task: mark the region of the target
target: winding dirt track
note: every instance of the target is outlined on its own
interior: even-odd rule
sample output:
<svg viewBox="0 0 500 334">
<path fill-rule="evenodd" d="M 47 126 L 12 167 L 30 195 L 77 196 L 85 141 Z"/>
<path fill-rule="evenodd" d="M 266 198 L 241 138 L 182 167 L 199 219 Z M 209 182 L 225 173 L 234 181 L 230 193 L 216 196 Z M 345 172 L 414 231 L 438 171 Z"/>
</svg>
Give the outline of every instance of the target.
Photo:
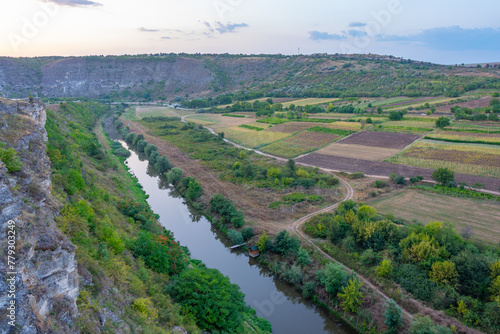
<svg viewBox="0 0 500 334">
<path fill-rule="evenodd" d="M 354 194 L 354 190 L 350 184 L 345 180 L 337 175 L 331 170 L 323 168 L 319 168 L 324 172 L 333 174 L 337 177 L 345 188 L 347 192 L 344 198 L 340 201 L 330 206 L 321 209 L 307 215 L 297 220 L 287 228 L 288 231 L 297 233 L 300 238 L 308 242 L 313 247 L 327 258 L 339 264 L 349 273 L 355 272 L 350 268 L 335 259 L 325 252 L 318 246 L 316 244 L 312 238 L 303 233 L 301 228 L 304 223 L 311 218 L 317 215 L 331 211 L 338 207 L 342 202 L 353 198 Z M 378 292 L 384 299 L 388 300 L 392 299 L 386 295 L 386 294 L 373 284 L 366 278 L 357 273 L 356 272 L 357 277 L 367 286 L 373 290 Z M 256 152 L 258 154 L 273 158 L 280 161 L 287 161 L 287 159 L 264 153 L 260 151 L 248 148 L 235 143 L 224 138 L 224 141 L 235 146 L 236 147 Z M 409 318 L 413 320 L 413 315 L 408 312 L 402 307 L 400 306 L 403 313 Z M 213 129 L 203 126 L 213 134 L 217 134 Z M 181 116 L 181 120 L 186 123 L 185 118 L 194 115 Z M 297 163 L 301 165 L 313 167 L 318 167 L 302 163 Z"/>
</svg>

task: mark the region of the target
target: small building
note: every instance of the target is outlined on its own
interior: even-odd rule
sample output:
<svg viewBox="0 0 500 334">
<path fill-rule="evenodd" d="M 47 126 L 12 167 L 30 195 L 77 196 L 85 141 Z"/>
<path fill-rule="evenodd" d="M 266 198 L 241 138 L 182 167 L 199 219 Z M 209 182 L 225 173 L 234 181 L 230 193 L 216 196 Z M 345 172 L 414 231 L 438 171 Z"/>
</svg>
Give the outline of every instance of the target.
<svg viewBox="0 0 500 334">
<path fill-rule="evenodd" d="M 254 258 L 260 255 L 260 252 L 257 246 L 250 246 L 252 247 L 248 247 L 249 252 L 249 256 Z"/>
</svg>

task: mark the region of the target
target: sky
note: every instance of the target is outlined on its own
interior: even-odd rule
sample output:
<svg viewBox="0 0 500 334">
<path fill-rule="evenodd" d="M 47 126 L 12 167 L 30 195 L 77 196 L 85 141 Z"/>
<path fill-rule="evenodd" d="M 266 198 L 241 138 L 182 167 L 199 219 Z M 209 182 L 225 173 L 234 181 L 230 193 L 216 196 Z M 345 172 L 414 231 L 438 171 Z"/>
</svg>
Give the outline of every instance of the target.
<svg viewBox="0 0 500 334">
<path fill-rule="evenodd" d="M 500 2 L 495 0 L 374 0 L 181 0 L 4 0 L 0 4 L 0 56 L 22 57 L 41 56 L 65 56 L 176 53 L 288 54 L 341 53 L 374 53 L 445 64 L 500 62 Z"/>
</svg>

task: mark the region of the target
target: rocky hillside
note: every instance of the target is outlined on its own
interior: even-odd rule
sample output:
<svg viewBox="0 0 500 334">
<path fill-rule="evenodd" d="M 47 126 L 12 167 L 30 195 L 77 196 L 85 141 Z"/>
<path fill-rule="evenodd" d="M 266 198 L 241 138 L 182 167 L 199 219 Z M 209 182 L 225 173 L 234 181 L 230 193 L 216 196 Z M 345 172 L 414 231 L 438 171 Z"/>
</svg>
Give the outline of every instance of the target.
<svg viewBox="0 0 500 334">
<path fill-rule="evenodd" d="M 14 166 L 0 162 L 0 220 L 1 224 L 0 247 L 2 254 L 0 265 L 0 308 L 3 312 L 0 318 L 0 333 L 11 333 L 14 327 L 17 333 L 37 333 L 51 330 L 58 333 L 71 333 L 77 310 L 76 301 L 79 294 L 77 266 L 75 258 L 75 247 L 59 230 L 53 220 L 60 210 L 51 195 L 50 162 L 46 154 L 46 145 L 47 135 L 44 127 L 46 120 L 45 105 L 36 101 L 13 101 L 0 98 L 0 140 L 5 144 L 0 150 L 14 149 L 17 153 L 13 156 Z M 7 308 L 15 306 L 15 319 Z M 15 235 L 15 247 L 8 248 L 13 242 Z M 16 259 L 8 258 L 9 254 Z M 52 327 L 57 322 L 57 328 Z M 14 260 L 8 263 L 7 259 Z"/>
<path fill-rule="evenodd" d="M 18 58 L 0 58 L 0 94 L 6 97 L 27 97 L 30 93 L 43 97 L 85 97 L 129 100 L 169 100 L 178 96 L 190 98 L 239 91 L 261 91 L 270 96 L 315 96 L 319 97 L 346 96 L 405 95 L 411 96 L 432 95 L 457 95 L 479 88 L 498 88 L 500 75 L 499 67 L 473 68 L 462 66 L 450 67 L 384 56 L 368 55 L 323 55 L 301 56 L 266 55 L 213 55 L 161 54 L 155 55 L 121 56 Z"/>
</svg>

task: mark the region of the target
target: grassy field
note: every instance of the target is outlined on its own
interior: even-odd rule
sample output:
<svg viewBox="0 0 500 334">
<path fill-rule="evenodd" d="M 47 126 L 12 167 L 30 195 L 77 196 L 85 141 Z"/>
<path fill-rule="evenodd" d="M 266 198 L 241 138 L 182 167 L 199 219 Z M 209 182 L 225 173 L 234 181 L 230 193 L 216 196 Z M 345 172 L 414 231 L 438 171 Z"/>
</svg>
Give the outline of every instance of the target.
<svg viewBox="0 0 500 334">
<path fill-rule="evenodd" d="M 264 152 L 286 158 L 292 158 L 302 154 L 308 153 L 326 145 L 341 138 L 340 136 L 324 133 L 304 131 L 279 141 L 263 147 L 260 150 Z"/>
<path fill-rule="evenodd" d="M 315 114 L 310 114 L 311 117 L 319 118 L 332 119 L 347 119 L 352 117 L 352 114 L 340 113 L 317 113 Z"/>
<path fill-rule="evenodd" d="M 396 154 L 400 152 L 400 149 L 395 149 L 378 147 L 366 146 L 362 145 L 350 144 L 333 143 L 317 151 L 316 153 L 335 156 L 367 160 L 376 161 L 385 159 Z"/>
<path fill-rule="evenodd" d="M 125 111 L 121 116 L 122 119 L 125 120 L 134 121 L 139 120 L 139 118 L 136 113 L 136 107 L 130 107 L 125 110 Z"/>
<path fill-rule="evenodd" d="M 313 127 L 316 125 L 314 123 L 298 122 L 287 122 L 289 123 L 278 124 L 280 125 L 275 125 L 270 128 L 269 127 L 266 131 L 278 132 L 289 133 L 294 133 L 305 130 L 309 128 Z M 263 123 L 256 123 L 259 124 L 265 124 Z"/>
<path fill-rule="evenodd" d="M 289 107 L 292 103 L 296 106 L 314 105 L 319 104 L 325 104 L 331 102 L 333 102 L 339 100 L 338 98 L 307 98 L 305 99 L 295 100 L 282 103 L 283 107 Z"/>
<path fill-rule="evenodd" d="M 406 190 L 397 192 L 368 201 L 367 204 L 374 207 L 382 214 L 394 214 L 395 217 L 400 217 L 410 221 L 416 219 L 424 223 L 435 221 L 452 222 L 459 233 L 465 226 L 469 226 L 475 231 L 475 238 L 496 243 L 500 242 L 500 225 L 498 219 L 500 215 L 500 204 L 497 202 L 460 198 L 437 194 L 430 192 L 415 190 Z"/>
<path fill-rule="evenodd" d="M 446 143 L 425 140 L 417 142 L 396 156 L 388 159 L 386 161 L 394 163 L 404 164 L 417 167 L 429 168 L 434 169 L 443 167 L 447 167 L 458 173 L 495 177 L 500 177 L 500 147 L 489 145 Z"/>
<path fill-rule="evenodd" d="M 488 123 L 493 126 L 487 126 L 475 123 L 469 122 L 452 122 L 451 126 L 449 127 L 450 129 L 467 130 L 478 130 L 486 132 L 494 131 L 498 131 L 500 126 L 498 123 Z M 483 123 L 485 122 L 480 122 Z"/>
<path fill-rule="evenodd" d="M 414 108 L 424 106 L 427 102 L 431 106 L 441 103 L 446 103 L 455 99 L 457 98 L 452 98 L 440 97 L 442 98 L 438 98 L 434 99 L 406 105 L 402 106 L 398 106 L 393 108 L 388 109 L 392 111 L 394 110 L 398 110 L 407 109 L 408 107 L 412 107 Z"/>
<path fill-rule="evenodd" d="M 191 110 L 183 110 L 167 107 L 143 106 L 135 106 L 136 111 L 136 115 L 141 119 L 147 117 L 157 117 L 161 116 L 170 117 L 181 117 L 187 115 L 193 114 L 195 112 Z"/>
<path fill-rule="evenodd" d="M 361 123 L 357 122 L 347 122 L 339 121 L 341 122 L 337 122 L 325 124 L 321 124 L 322 127 L 330 128 L 334 129 L 351 130 L 360 130 L 361 128 Z"/>
<path fill-rule="evenodd" d="M 265 131 L 258 131 L 244 128 L 240 127 L 230 127 L 222 129 L 224 133 L 226 138 L 239 144 L 246 147 L 253 148 L 257 148 L 261 146 L 266 145 L 287 137 L 290 136 L 290 133 L 286 133 Z"/>
</svg>

